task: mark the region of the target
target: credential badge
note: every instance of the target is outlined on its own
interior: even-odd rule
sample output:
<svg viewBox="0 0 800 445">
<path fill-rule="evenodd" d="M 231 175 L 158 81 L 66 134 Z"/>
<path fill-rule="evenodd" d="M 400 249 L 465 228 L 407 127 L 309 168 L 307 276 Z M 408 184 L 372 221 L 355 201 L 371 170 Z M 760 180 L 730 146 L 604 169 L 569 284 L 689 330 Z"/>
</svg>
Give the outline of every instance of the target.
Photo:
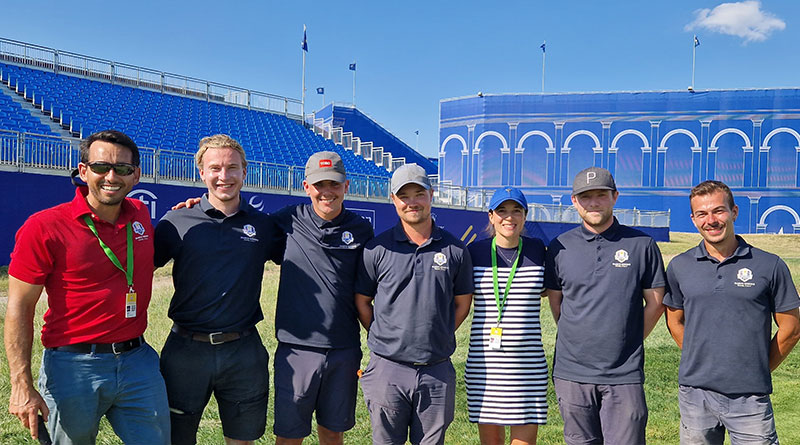
<svg viewBox="0 0 800 445">
<path fill-rule="evenodd" d="M 249 237 L 253 238 L 256 234 L 256 230 L 254 226 L 250 224 L 245 224 L 243 227 L 243 233 Z"/>
<path fill-rule="evenodd" d="M 628 252 L 622 249 L 615 251 L 615 255 L 614 257 L 616 261 L 622 263 L 626 262 L 629 258 Z"/>
<path fill-rule="evenodd" d="M 446 257 L 443 253 L 439 252 L 434 255 L 433 260 L 436 265 L 440 266 L 444 265 L 447 261 Z"/>
<path fill-rule="evenodd" d="M 349 231 L 344 231 L 342 234 L 342 240 L 345 244 L 349 245 L 350 244 L 354 241 L 354 237 L 352 233 Z"/>
<path fill-rule="evenodd" d="M 140 236 L 144 235 L 145 231 L 145 229 L 143 225 L 138 221 L 134 221 L 132 224 L 132 229 L 136 234 Z"/>
<path fill-rule="evenodd" d="M 753 278 L 753 274 L 751 270 L 747 268 L 742 268 L 738 270 L 737 277 L 740 281 L 745 282 L 749 281 Z"/>
</svg>

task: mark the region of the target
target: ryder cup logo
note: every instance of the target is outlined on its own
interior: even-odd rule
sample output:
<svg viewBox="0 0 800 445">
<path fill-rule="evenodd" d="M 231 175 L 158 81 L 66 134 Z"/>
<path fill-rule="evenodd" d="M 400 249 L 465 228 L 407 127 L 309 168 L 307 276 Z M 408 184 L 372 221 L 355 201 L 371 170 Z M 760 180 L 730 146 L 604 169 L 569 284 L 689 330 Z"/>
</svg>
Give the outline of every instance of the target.
<svg viewBox="0 0 800 445">
<path fill-rule="evenodd" d="M 136 221 L 132 223 L 132 228 L 135 233 L 141 236 L 145 233 L 145 229 L 143 225 L 138 221 Z"/>
<path fill-rule="evenodd" d="M 614 258 L 617 262 L 611 263 L 616 267 L 621 268 L 628 267 L 631 265 L 627 262 L 630 256 L 626 250 L 620 249 L 615 252 Z"/>
<path fill-rule="evenodd" d="M 255 227 L 249 224 L 247 224 L 243 226 L 243 230 L 244 234 L 251 238 L 255 236 L 256 235 L 256 231 Z"/>
<path fill-rule="evenodd" d="M 444 270 L 447 268 L 443 266 L 447 263 L 447 259 L 446 256 L 442 253 L 440 252 L 435 254 L 433 258 L 433 262 L 436 263 L 431 267 L 435 270 Z"/>
<path fill-rule="evenodd" d="M 747 268 L 740 268 L 737 273 L 737 278 L 741 281 L 733 283 L 739 287 L 751 287 L 756 284 L 748 281 L 753 280 L 753 274 L 751 270 Z"/>
<path fill-rule="evenodd" d="M 342 242 L 343 242 L 348 245 L 352 243 L 354 240 L 353 234 L 349 231 L 345 231 L 342 235 Z"/>
</svg>

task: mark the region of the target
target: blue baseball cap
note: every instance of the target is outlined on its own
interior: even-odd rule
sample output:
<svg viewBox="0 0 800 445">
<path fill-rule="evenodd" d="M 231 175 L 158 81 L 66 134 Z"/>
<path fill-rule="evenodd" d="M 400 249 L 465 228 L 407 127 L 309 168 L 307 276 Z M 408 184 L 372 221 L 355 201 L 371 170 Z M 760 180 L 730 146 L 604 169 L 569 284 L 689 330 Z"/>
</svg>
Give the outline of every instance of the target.
<svg viewBox="0 0 800 445">
<path fill-rule="evenodd" d="M 512 187 L 504 187 L 496 190 L 491 199 L 489 205 L 489 210 L 494 210 L 507 200 L 511 200 L 521 205 L 526 210 L 529 208 L 524 194 L 519 189 Z"/>
</svg>

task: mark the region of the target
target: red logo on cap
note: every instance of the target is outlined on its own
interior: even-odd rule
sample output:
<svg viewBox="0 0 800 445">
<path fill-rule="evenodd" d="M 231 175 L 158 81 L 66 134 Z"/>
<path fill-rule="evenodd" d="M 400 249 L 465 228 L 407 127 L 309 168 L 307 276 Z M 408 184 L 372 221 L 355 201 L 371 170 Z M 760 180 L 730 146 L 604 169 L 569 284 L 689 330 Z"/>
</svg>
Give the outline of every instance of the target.
<svg viewBox="0 0 800 445">
<path fill-rule="evenodd" d="M 322 168 L 328 167 L 332 167 L 332 161 L 329 159 L 323 159 L 319 161 L 319 167 Z"/>
</svg>

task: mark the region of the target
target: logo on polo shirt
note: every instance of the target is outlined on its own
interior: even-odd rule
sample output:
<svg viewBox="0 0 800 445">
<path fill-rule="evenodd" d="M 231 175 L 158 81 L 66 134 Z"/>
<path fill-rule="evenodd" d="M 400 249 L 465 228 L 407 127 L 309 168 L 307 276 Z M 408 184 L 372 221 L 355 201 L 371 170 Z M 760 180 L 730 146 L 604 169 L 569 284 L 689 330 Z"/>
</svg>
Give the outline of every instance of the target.
<svg viewBox="0 0 800 445">
<path fill-rule="evenodd" d="M 138 221 L 134 221 L 132 224 L 132 229 L 136 234 L 141 235 L 139 236 L 144 235 L 145 231 L 145 229 L 143 225 Z"/>
<path fill-rule="evenodd" d="M 736 286 L 741 287 L 751 287 L 755 285 L 755 283 L 748 282 L 753 279 L 753 272 L 748 268 L 740 268 L 737 273 L 737 277 L 740 281 L 735 283 Z"/>
<path fill-rule="evenodd" d="M 439 252 L 434 255 L 433 259 L 434 265 L 431 267 L 435 270 L 445 270 L 448 268 L 444 265 L 447 263 L 447 258 L 444 253 Z"/>
<path fill-rule="evenodd" d="M 615 252 L 614 258 L 617 262 L 612 263 L 615 267 L 622 268 L 630 267 L 630 263 L 628 263 L 629 255 L 627 251 L 623 249 L 620 249 Z"/>
<path fill-rule="evenodd" d="M 149 239 L 149 235 L 145 234 L 146 230 L 143 224 L 138 221 L 134 221 L 131 225 L 132 231 L 138 235 L 135 238 L 136 241 L 143 241 Z"/>
<path fill-rule="evenodd" d="M 244 236 L 240 237 L 241 240 L 249 242 L 259 242 L 258 238 L 255 238 L 256 234 L 256 230 L 254 226 L 250 224 L 246 224 L 242 227 L 242 231 L 246 237 Z"/>
<path fill-rule="evenodd" d="M 354 237 L 353 234 L 349 231 L 344 231 L 342 235 L 342 240 L 345 244 L 349 245 L 350 244 L 354 241 Z"/>
</svg>

